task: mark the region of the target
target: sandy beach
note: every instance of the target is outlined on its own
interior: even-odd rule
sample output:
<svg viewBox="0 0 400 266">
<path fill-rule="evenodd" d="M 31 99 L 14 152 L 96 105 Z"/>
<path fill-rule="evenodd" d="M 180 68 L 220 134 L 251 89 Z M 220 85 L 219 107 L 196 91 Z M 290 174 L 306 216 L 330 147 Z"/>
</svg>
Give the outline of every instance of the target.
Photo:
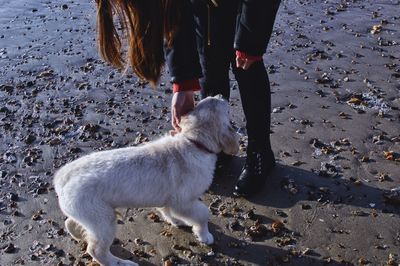
<svg viewBox="0 0 400 266">
<path fill-rule="evenodd" d="M 200 245 L 189 228 L 177 229 L 164 222 L 154 209 L 120 209 L 117 237 L 111 249 L 115 255 L 147 265 L 400 265 L 400 0 L 326 0 L 284 0 L 281 5 L 268 50 L 264 57 L 272 87 L 272 144 L 278 164 L 261 193 L 247 199 L 232 197 L 232 191 L 244 161 L 246 138 L 245 123 L 236 82 L 232 76 L 231 116 L 241 136 L 241 153 L 217 168 L 214 183 L 202 199 L 210 208 L 210 229 L 216 240 L 212 246 Z M 169 109 L 172 93 L 167 70 L 156 89 L 136 78 L 130 70 L 123 74 L 103 62 L 98 55 L 96 40 L 96 14 L 94 1 L 60 1 L 56 0 L 0 1 L 0 266 L 17 265 L 96 265 L 85 251 L 85 243 L 73 241 L 64 228 L 64 216 L 59 209 L 52 181 L 54 172 L 67 162 L 94 151 L 139 145 L 157 138 L 171 129 Z"/>
</svg>

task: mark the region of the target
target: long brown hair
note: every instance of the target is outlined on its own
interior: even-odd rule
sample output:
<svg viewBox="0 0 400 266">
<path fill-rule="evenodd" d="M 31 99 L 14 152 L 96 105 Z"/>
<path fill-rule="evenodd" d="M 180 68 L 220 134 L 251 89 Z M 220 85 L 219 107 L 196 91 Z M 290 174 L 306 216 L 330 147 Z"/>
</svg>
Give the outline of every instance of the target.
<svg viewBox="0 0 400 266">
<path fill-rule="evenodd" d="M 97 29 L 99 50 L 100 54 L 104 60 L 118 68 L 124 68 L 127 64 L 123 55 L 123 43 L 126 42 L 129 62 L 133 70 L 137 76 L 150 82 L 154 85 L 158 82 L 163 67 L 165 62 L 163 49 L 165 37 L 168 45 L 171 45 L 173 36 L 177 29 L 177 25 L 179 20 L 179 7 L 176 5 L 183 0 L 96 0 L 97 6 Z M 124 38 L 121 38 L 114 22 L 114 16 L 118 18 Z"/>
</svg>

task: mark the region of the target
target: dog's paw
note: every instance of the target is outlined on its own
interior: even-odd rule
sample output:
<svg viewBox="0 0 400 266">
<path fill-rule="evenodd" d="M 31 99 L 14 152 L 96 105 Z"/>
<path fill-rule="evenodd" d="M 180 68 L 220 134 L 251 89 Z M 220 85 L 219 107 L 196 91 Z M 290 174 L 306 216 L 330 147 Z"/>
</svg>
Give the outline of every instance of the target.
<svg viewBox="0 0 400 266">
<path fill-rule="evenodd" d="M 208 245 L 210 245 L 214 243 L 214 238 L 212 234 L 208 232 L 204 235 L 206 236 L 199 237 L 199 240 L 205 244 Z"/>
</svg>

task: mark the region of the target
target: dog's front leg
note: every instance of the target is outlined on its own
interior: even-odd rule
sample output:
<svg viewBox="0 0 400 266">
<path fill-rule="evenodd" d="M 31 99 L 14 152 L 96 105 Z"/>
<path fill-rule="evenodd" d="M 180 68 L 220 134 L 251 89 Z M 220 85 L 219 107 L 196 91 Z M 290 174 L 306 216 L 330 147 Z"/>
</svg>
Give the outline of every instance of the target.
<svg viewBox="0 0 400 266">
<path fill-rule="evenodd" d="M 185 205 L 175 206 L 171 208 L 171 212 L 172 216 L 179 219 L 188 225 L 192 226 L 193 233 L 197 236 L 200 241 L 204 243 L 209 245 L 213 243 L 214 239 L 211 233 L 209 232 L 208 227 L 209 212 L 207 206 L 197 199 L 191 202 L 185 203 Z"/>
</svg>

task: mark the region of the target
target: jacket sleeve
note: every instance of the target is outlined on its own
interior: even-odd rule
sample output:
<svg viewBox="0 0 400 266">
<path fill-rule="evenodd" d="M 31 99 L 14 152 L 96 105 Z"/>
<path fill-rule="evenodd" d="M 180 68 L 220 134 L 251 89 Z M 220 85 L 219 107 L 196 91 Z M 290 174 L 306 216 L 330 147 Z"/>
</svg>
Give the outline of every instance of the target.
<svg viewBox="0 0 400 266">
<path fill-rule="evenodd" d="M 237 20 L 234 48 L 242 52 L 255 56 L 264 54 L 268 45 L 269 40 L 271 36 L 276 15 L 280 4 L 280 0 L 241 0 L 239 12 Z"/>
<path fill-rule="evenodd" d="M 170 47 L 165 47 L 166 61 L 171 79 L 171 82 L 176 83 L 188 80 L 197 79 L 202 76 L 201 67 L 199 61 L 199 57 L 197 49 L 196 37 L 193 10 L 190 1 L 182 1 L 181 20 L 177 31 L 174 36 Z"/>
</svg>

